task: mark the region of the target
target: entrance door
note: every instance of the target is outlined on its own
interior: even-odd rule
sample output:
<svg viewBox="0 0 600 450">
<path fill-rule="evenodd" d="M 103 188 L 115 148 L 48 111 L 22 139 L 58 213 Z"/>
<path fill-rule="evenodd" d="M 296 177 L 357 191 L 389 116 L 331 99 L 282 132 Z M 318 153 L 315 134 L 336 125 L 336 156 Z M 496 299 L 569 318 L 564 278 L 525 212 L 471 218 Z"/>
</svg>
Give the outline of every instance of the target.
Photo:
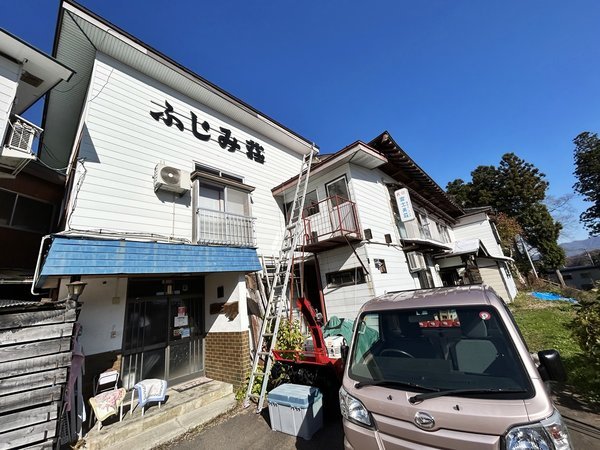
<svg viewBox="0 0 600 450">
<path fill-rule="evenodd" d="M 143 379 L 154 378 L 165 379 L 171 382 L 193 377 L 202 373 L 203 369 L 202 347 L 204 291 L 204 278 L 170 279 L 129 279 L 123 348 L 122 380 L 125 388 L 132 388 L 135 383 Z"/>
</svg>

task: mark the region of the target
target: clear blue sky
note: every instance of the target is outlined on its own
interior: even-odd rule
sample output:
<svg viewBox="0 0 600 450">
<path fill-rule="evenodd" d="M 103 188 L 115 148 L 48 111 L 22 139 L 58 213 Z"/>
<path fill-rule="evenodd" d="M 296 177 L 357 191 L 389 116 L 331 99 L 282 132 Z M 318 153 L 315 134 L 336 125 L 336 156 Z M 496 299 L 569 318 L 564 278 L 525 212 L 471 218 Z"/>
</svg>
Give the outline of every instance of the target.
<svg viewBox="0 0 600 450">
<path fill-rule="evenodd" d="M 573 178 L 572 139 L 581 131 L 600 132 L 600 0 L 458 0 L 370 1 L 338 0 L 294 2 L 278 0 L 228 1 L 81 0 L 82 4 L 145 42 L 306 137 L 315 141 L 324 153 L 333 152 L 358 139 L 367 141 L 388 129 L 396 140 L 442 187 L 455 178 L 470 179 L 470 172 L 478 165 L 498 164 L 503 153 L 511 151 L 540 168 L 550 183 L 549 194 L 559 196 L 572 192 Z M 44 51 L 51 52 L 59 1 L 21 0 L 6 3 L 0 25 Z M 578 223 L 565 240 L 586 238 L 586 234 Z M 577 218 L 586 205 L 579 199 L 573 200 Z"/>
</svg>

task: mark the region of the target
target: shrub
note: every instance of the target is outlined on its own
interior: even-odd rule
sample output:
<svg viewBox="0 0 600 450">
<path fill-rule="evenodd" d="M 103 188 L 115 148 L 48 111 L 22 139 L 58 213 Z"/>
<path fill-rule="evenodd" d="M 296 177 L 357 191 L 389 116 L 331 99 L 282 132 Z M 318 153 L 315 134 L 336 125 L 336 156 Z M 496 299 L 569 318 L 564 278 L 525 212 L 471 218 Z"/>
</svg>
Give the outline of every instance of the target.
<svg viewBox="0 0 600 450">
<path fill-rule="evenodd" d="M 573 324 L 573 333 L 580 345 L 597 369 L 596 372 L 600 382 L 600 295 L 598 298 L 590 300 L 589 299 L 581 300 L 579 305 L 576 306 L 576 317 Z"/>
</svg>

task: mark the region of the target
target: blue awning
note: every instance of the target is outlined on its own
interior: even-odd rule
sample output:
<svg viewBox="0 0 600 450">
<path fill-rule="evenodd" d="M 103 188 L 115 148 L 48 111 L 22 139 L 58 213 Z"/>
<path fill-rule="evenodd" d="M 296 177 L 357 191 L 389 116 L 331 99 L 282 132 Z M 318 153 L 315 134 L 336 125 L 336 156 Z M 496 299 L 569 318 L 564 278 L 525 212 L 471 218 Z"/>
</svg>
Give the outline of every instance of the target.
<svg viewBox="0 0 600 450">
<path fill-rule="evenodd" d="M 40 285 L 42 280 L 50 276 L 79 275 L 159 274 L 196 273 L 229 272 L 249 272 L 261 270 L 256 249 L 219 246 L 207 246 L 172 243 L 142 242 L 123 240 L 98 239 L 78 237 L 54 236 L 40 272 L 40 279 L 36 284 Z"/>
</svg>

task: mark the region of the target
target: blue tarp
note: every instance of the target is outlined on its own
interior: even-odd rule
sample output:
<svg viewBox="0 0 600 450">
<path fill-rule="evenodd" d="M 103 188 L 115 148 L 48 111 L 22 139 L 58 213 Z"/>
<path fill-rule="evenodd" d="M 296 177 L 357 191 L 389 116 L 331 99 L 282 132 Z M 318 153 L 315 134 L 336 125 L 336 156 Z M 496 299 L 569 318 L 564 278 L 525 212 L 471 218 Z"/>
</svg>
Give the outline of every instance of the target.
<svg viewBox="0 0 600 450">
<path fill-rule="evenodd" d="M 563 297 L 558 294 L 549 292 L 532 292 L 531 295 L 538 299 L 550 301 L 565 301 L 571 303 L 577 303 L 577 300 L 576 300 L 572 298 L 567 298 Z"/>
</svg>

